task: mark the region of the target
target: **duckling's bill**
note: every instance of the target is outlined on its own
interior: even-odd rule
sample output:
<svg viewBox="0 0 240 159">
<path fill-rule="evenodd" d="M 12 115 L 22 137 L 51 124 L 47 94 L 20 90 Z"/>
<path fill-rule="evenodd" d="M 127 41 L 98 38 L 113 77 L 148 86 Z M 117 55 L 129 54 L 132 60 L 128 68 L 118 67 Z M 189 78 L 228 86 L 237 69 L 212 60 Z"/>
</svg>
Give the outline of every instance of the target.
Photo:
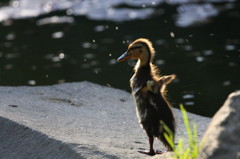
<svg viewBox="0 0 240 159">
<path fill-rule="evenodd" d="M 121 62 L 131 58 L 131 56 L 127 54 L 129 53 L 127 52 L 123 53 L 117 60 L 117 62 Z"/>
</svg>

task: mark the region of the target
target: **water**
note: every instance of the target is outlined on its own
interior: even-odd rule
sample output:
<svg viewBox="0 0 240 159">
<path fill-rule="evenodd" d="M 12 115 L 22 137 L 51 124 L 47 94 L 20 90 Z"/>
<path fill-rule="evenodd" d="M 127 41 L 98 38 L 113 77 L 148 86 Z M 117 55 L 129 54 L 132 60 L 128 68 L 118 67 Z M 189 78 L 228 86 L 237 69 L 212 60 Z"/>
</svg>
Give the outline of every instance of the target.
<svg viewBox="0 0 240 159">
<path fill-rule="evenodd" d="M 169 85 L 169 97 L 176 107 L 182 102 L 189 111 L 206 116 L 212 116 L 223 103 L 229 93 L 240 89 L 240 19 L 239 2 L 223 1 L 210 1 L 199 4 L 191 1 L 169 1 L 169 5 L 161 1 L 152 1 L 148 3 L 144 1 L 137 3 L 133 1 L 105 1 L 101 5 L 87 5 L 91 2 L 97 4 L 101 1 L 57 1 L 40 1 L 34 4 L 35 9 L 25 10 L 32 7 L 28 0 L 24 0 L 24 5 L 20 5 L 20 1 L 11 1 L 11 8 L 8 1 L 0 2 L 0 17 L 1 21 L 0 28 L 0 85 L 9 85 L 13 86 L 24 85 L 48 85 L 66 82 L 76 82 L 86 80 L 104 85 L 129 91 L 129 80 L 133 73 L 132 68 L 135 61 L 130 61 L 116 64 L 116 60 L 127 48 L 128 43 L 142 36 L 151 40 L 157 52 L 154 62 L 161 70 L 162 75 L 175 73 L 178 77 L 173 84 Z M 85 3 L 85 7 L 83 7 L 81 3 Z M 43 10 L 41 6 L 46 6 Z"/>
</svg>

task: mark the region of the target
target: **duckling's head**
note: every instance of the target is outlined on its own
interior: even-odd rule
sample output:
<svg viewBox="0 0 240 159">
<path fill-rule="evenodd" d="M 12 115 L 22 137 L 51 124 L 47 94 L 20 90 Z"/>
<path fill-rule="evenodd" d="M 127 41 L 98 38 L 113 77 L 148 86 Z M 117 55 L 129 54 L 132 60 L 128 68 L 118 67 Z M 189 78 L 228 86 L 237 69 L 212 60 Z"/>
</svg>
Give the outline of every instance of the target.
<svg viewBox="0 0 240 159">
<path fill-rule="evenodd" d="M 154 48 L 152 47 L 152 43 L 147 39 L 143 38 L 139 38 L 141 39 L 138 39 L 133 42 L 128 46 L 128 50 L 117 59 L 118 62 L 120 62 L 124 61 L 128 59 L 138 59 L 140 60 L 140 64 L 143 65 L 149 64 L 152 60 L 154 56 L 155 52 Z"/>
</svg>

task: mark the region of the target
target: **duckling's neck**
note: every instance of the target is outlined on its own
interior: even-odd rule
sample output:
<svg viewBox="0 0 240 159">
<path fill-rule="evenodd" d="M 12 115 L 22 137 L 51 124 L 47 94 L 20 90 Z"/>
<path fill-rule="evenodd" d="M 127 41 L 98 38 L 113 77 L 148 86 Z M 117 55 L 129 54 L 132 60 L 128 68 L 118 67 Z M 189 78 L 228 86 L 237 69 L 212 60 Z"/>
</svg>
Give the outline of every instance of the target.
<svg viewBox="0 0 240 159">
<path fill-rule="evenodd" d="M 151 60 L 151 56 L 150 52 L 146 51 L 144 51 L 138 59 L 138 61 L 136 65 L 136 67 L 139 67 L 150 66 Z"/>
<path fill-rule="evenodd" d="M 140 56 L 138 60 L 139 66 L 139 67 L 144 66 L 149 66 L 151 61 L 151 57 L 150 52 L 146 51 L 144 51 L 141 56 Z"/>
<path fill-rule="evenodd" d="M 139 69 L 145 68 L 148 68 L 150 71 L 150 62 L 143 61 L 139 59 L 136 64 L 134 69 L 136 73 Z"/>
<path fill-rule="evenodd" d="M 138 63 L 138 67 L 149 66 L 150 64 L 150 63 L 149 59 L 139 59 L 137 65 Z"/>
<path fill-rule="evenodd" d="M 139 59 L 134 69 L 136 77 L 140 79 L 150 78 L 152 70 L 151 72 L 151 65 L 152 65 L 150 61 L 148 59 L 148 61 L 146 60 L 142 61 L 144 60 Z"/>
</svg>

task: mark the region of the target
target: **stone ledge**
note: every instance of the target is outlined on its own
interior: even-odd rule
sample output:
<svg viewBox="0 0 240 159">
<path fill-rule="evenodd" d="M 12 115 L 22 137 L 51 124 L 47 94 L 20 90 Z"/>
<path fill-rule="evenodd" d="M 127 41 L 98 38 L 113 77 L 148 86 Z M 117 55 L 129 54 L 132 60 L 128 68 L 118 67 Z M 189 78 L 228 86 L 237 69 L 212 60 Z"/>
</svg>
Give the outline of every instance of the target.
<svg viewBox="0 0 240 159">
<path fill-rule="evenodd" d="M 0 134 L 5 134 L 0 136 L 0 141 L 5 141 L 0 143 L 0 154 L 6 156 L 6 159 L 11 158 L 11 155 L 20 156 L 24 156 L 30 152 L 33 157 L 29 158 L 38 158 L 35 156 L 42 156 L 39 158 L 59 158 L 69 156 L 66 158 L 150 158 L 136 152 L 139 150 L 148 149 L 148 143 L 146 135 L 141 129 L 137 121 L 135 110 L 135 106 L 131 94 L 124 91 L 95 84 L 88 82 L 81 82 L 79 83 L 67 83 L 58 85 L 48 86 L 27 87 L 23 86 L 17 87 L 0 87 L 0 112 L 1 122 L 5 123 L 1 125 Z M 198 126 L 199 139 L 202 137 L 211 119 L 189 113 L 189 117 L 190 121 L 194 121 Z M 181 113 L 178 109 L 174 109 L 178 124 L 176 142 L 179 137 L 186 138 L 187 136 L 181 117 Z M 154 145 L 155 149 L 163 149 L 162 145 L 156 141 Z M 6 147 L 12 148 L 6 151 Z M 15 131 L 17 133 L 7 133 Z"/>
</svg>

